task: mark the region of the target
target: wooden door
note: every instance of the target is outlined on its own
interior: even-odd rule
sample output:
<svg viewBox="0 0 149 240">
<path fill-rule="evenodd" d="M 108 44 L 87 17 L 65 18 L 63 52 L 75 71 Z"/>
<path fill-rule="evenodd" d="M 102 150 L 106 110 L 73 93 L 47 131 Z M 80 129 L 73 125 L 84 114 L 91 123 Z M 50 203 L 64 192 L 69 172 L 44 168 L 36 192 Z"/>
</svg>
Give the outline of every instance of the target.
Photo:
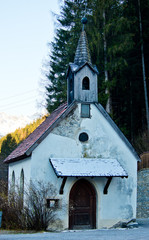
<svg viewBox="0 0 149 240">
<path fill-rule="evenodd" d="M 69 207 L 69 228 L 72 229 L 89 229 L 96 228 L 96 196 L 95 191 L 92 185 L 87 181 L 83 179 L 78 181 L 77 181 L 72 188 L 70 192 Z"/>
</svg>

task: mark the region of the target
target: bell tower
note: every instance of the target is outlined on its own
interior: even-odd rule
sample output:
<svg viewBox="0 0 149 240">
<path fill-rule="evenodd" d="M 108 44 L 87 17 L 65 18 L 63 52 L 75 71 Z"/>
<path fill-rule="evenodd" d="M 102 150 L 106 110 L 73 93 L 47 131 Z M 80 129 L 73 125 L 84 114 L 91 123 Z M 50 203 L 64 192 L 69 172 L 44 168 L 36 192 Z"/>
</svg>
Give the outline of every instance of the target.
<svg viewBox="0 0 149 240">
<path fill-rule="evenodd" d="M 74 63 L 70 63 L 68 68 L 67 77 L 67 98 L 68 104 L 70 104 L 75 100 L 77 101 L 89 103 L 94 102 L 98 102 L 98 94 L 97 77 L 98 71 L 96 67 L 92 65 L 89 49 L 88 44 L 87 37 L 84 29 L 84 25 L 87 23 L 87 19 L 84 17 L 81 22 L 82 22 L 83 26 L 81 34 L 78 43 L 74 59 Z"/>
</svg>

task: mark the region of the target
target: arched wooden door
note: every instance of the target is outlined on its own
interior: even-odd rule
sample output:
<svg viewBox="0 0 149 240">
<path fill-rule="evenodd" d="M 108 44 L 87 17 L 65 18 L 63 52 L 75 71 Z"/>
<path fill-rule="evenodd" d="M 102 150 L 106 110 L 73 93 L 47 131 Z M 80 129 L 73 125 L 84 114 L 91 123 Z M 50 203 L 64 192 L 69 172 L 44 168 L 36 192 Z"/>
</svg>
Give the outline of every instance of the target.
<svg viewBox="0 0 149 240">
<path fill-rule="evenodd" d="M 83 179 L 79 180 L 73 185 L 73 186 L 70 192 L 69 203 L 69 229 L 91 229 L 96 228 L 96 195 L 95 190 L 91 184 L 87 181 Z"/>
</svg>

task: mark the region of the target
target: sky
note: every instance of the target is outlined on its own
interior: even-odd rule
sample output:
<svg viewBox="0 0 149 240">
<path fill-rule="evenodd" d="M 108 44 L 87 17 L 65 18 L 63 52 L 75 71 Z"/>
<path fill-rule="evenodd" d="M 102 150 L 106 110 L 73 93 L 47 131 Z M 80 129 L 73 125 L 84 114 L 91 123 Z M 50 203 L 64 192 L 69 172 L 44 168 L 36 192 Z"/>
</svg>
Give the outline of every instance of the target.
<svg viewBox="0 0 149 240">
<path fill-rule="evenodd" d="M 48 60 L 49 49 L 48 44 L 53 40 L 55 27 L 54 24 L 54 17 L 51 12 L 60 13 L 58 0 L 0 0 L 0 113 L 6 113 L 15 116 L 31 116 L 37 113 L 39 114 L 45 111 L 38 104 L 45 100 L 42 96 L 43 89 L 44 89 L 42 84 L 44 77 L 44 67 Z"/>
</svg>

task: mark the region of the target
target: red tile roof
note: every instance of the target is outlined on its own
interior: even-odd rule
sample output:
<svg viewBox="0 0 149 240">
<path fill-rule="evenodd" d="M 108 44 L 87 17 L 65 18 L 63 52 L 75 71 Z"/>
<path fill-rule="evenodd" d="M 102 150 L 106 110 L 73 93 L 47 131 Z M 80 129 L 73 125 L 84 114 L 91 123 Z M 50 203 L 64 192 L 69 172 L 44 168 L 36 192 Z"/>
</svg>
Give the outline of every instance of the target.
<svg viewBox="0 0 149 240">
<path fill-rule="evenodd" d="M 6 158 L 4 162 L 7 163 L 22 159 L 28 156 L 27 155 L 26 153 L 28 149 L 29 150 L 39 139 L 53 124 L 66 110 L 67 109 L 67 105 L 66 103 L 61 105 L 47 117 L 45 121 L 34 130 L 19 146 Z"/>
</svg>

